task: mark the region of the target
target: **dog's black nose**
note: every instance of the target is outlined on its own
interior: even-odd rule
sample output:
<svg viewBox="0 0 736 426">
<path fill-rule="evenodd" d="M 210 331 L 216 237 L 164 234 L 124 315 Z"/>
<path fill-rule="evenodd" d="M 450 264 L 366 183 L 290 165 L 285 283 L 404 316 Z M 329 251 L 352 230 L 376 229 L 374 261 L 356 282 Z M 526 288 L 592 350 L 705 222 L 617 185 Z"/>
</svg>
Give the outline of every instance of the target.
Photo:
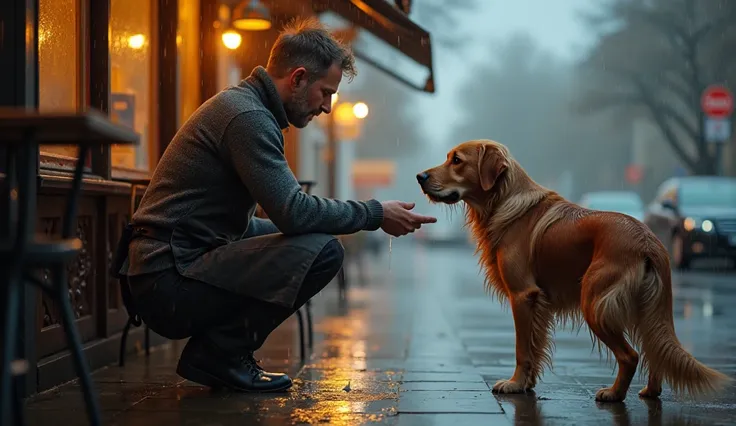
<svg viewBox="0 0 736 426">
<path fill-rule="evenodd" d="M 420 184 L 424 182 L 429 178 L 429 174 L 425 172 L 423 172 L 418 174 L 417 175 L 416 177 L 418 182 Z"/>
</svg>

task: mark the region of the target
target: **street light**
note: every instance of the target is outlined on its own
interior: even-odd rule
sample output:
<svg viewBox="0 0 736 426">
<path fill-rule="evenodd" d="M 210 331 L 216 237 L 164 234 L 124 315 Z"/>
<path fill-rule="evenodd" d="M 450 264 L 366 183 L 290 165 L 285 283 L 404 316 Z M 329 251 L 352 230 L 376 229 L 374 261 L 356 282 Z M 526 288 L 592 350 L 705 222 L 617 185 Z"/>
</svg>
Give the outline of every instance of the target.
<svg viewBox="0 0 736 426">
<path fill-rule="evenodd" d="M 331 101 L 333 109 L 332 113 L 327 116 L 327 138 L 328 160 L 328 196 L 332 198 L 336 197 L 336 157 L 338 134 L 338 125 L 343 138 L 346 134 L 352 134 L 347 138 L 354 138 L 358 135 L 359 127 L 358 120 L 362 120 L 368 116 L 369 110 L 368 106 L 363 102 L 358 102 L 354 104 L 347 102 L 342 102 L 338 103 L 338 94 L 333 94 Z"/>
<path fill-rule="evenodd" d="M 359 102 L 353 105 L 353 113 L 355 117 L 359 119 L 363 119 L 367 117 L 369 110 L 368 106 L 364 103 L 363 102 Z"/>
</svg>

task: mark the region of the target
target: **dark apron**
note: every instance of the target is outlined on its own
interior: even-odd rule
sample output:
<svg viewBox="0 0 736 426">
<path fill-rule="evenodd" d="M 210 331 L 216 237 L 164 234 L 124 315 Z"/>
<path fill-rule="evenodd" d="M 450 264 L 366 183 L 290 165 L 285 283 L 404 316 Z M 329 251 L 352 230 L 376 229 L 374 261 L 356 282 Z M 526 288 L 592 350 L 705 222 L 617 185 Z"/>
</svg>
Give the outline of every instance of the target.
<svg viewBox="0 0 736 426">
<path fill-rule="evenodd" d="M 239 239 L 231 240 L 216 234 L 209 228 L 196 221 L 184 219 L 177 224 L 171 233 L 146 227 L 126 226 L 120 239 L 113 263 L 114 276 L 121 279 L 121 290 L 124 304 L 132 318 L 136 313 L 127 279 L 118 272 L 126 259 L 130 240 L 140 237 L 151 238 L 169 243 L 177 270 L 182 276 L 204 282 L 231 292 L 289 308 L 293 306 L 302 284 L 312 264 L 327 244 L 337 238 L 328 234 L 316 234 L 286 235 L 276 232 L 275 227 L 259 230 L 268 234 L 258 235 L 250 230 Z"/>
</svg>

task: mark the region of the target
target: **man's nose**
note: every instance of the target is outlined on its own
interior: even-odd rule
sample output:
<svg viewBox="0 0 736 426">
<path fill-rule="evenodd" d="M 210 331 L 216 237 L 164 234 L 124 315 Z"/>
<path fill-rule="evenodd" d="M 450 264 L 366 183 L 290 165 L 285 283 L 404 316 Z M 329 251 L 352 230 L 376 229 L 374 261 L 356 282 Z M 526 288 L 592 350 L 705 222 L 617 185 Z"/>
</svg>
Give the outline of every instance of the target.
<svg viewBox="0 0 736 426">
<path fill-rule="evenodd" d="M 417 178 L 418 183 L 421 184 L 428 180 L 430 176 L 429 175 L 427 172 L 424 172 L 417 174 L 416 178 Z"/>
</svg>

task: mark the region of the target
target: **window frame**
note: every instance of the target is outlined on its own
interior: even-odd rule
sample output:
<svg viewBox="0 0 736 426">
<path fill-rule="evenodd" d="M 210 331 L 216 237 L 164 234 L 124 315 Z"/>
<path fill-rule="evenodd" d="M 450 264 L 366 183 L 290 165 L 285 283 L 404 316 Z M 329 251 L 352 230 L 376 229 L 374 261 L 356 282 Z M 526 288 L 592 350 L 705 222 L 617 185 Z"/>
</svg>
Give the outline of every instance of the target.
<svg viewBox="0 0 736 426">
<path fill-rule="evenodd" d="M 148 170 L 138 169 L 126 169 L 112 166 L 112 149 L 108 146 L 93 150 L 89 155 L 85 172 L 87 176 L 109 180 L 125 181 L 150 178 L 160 158 L 162 151 L 163 141 L 169 141 L 165 137 L 172 137 L 178 127 L 179 120 L 176 111 L 176 100 L 178 89 L 176 81 L 161 80 L 163 75 L 169 76 L 172 57 L 175 65 L 177 55 L 170 50 L 164 55 L 164 43 L 176 46 L 176 25 L 178 21 L 177 9 L 178 1 L 158 0 L 151 3 L 151 69 L 148 77 L 150 82 L 149 123 L 150 133 L 148 147 Z M 110 0 L 77 0 L 80 23 L 78 27 L 79 63 L 81 71 L 78 75 L 78 110 L 94 108 L 109 116 L 110 112 L 111 84 L 111 70 L 109 29 L 111 9 Z M 78 159 L 44 152 L 39 147 L 38 158 L 38 170 L 40 174 L 71 175 Z M 173 115 L 166 109 L 158 110 L 157 105 L 173 104 Z M 36 93 L 40 91 L 40 82 L 36 77 L 35 85 Z M 161 126 L 167 120 L 173 120 L 173 125 Z M 38 14 L 36 13 L 35 25 L 38 30 Z M 169 25 L 164 25 L 164 21 L 174 23 L 173 28 Z M 38 67 L 38 58 L 35 58 L 35 66 Z M 162 68 L 162 57 L 166 62 Z M 38 95 L 36 95 L 36 107 L 38 104 Z M 162 131 L 162 127 L 167 127 L 166 132 Z"/>
<path fill-rule="evenodd" d="M 74 0 L 77 4 L 78 25 L 76 26 L 78 55 L 77 64 L 78 70 L 77 74 L 76 109 L 81 110 L 86 108 L 89 103 L 89 89 L 90 73 L 88 65 L 91 35 L 89 29 L 90 25 L 89 14 L 92 0 Z M 78 158 L 43 151 L 41 145 L 38 152 L 39 171 L 54 173 L 73 173 Z M 37 103 L 40 103 L 40 92 L 41 88 L 40 73 L 40 57 L 36 56 L 36 66 L 39 74 L 36 83 Z M 87 155 L 85 173 L 92 173 L 91 167 L 91 154 Z M 36 31 L 38 32 L 40 17 L 40 10 L 36 11 Z M 40 0 L 38 5 L 40 9 Z"/>
<path fill-rule="evenodd" d="M 161 1 L 151 1 L 150 32 L 150 69 L 148 75 L 150 93 L 148 107 L 149 130 L 147 151 L 148 161 L 148 169 L 143 169 L 122 167 L 112 165 L 112 149 L 110 149 L 110 178 L 114 180 L 137 180 L 150 178 L 159 160 L 159 153 L 160 137 L 159 132 L 161 115 L 157 110 L 158 101 L 160 97 L 159 79 L 161 74 L 159 65 L 161 48 L 160 37 L 161 39 L 160 10 L 162 6 Z M 164 3 L 177 5 L 179 1 L 169 1 Z M 111 84 L 108 84 L 108 96 L 111 96 Z M 112 10 L 108 16 L 108 28 L 110 24 Z M 108 42 L 108 53 L 109 51 L 109 40 Z M 112 68 L 110 63 L 108 69 Z M 108 4 L 112 1 L 107 0 Z"/>
</svg>

